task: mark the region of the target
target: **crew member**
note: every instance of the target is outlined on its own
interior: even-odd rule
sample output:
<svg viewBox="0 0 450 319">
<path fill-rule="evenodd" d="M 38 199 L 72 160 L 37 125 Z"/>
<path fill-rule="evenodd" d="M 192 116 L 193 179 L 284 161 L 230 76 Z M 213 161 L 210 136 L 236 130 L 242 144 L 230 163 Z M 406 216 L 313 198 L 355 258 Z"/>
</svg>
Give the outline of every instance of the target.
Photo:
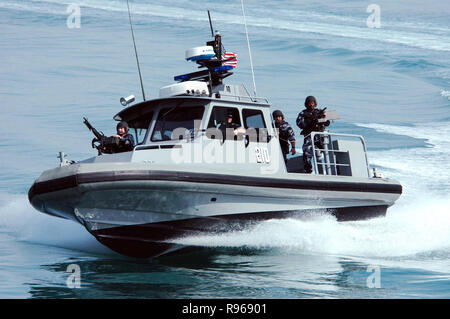
<svg viewBox="0 0 450 319">
<path fill-rule="evenodd" d="M 313 156 L 313 150 L 311 136 L 311 132 L 321 132 L 325 131 L 325 127 L 330 125 L 330 120 L 319 122 L 319 119 L 325 118 L 326 114 L 322 108 L 322 110 L 317 108 L 317 102 L 314 96 L 308 96 L 305 100 L 304 104 L 306 109 L 300 112 L 297 118 L 296 123 L 298 127 L 302 129 L 301 135 L 304 135 L 303 153 L 304 169 L 306 173 L 312 173 L 312 165 L 311 160 Z M 317 148 L 323 149 L 323 144 L 321 141 L 320 135 L 315 135 L 314 139 L 314 143 Z"/>
<path fill-rule="evenodd" d="M 241 125 L 234 122 L 233 117 L 233 113 L 230 109 L 227 113 L 226 121 L 219 124 L 218 129 L 221 131 L 222 135 L 223 141 L 228 138 L 228 139 L 233 138 L 239 134 L 245 134 L 245 129 L 241 128 Z M 233 135 L 227 136 L 227 131 L 230 131 L 230 129 L 233 133 Z"/>
<path fill-rule="evenodd" d="M 133 135 L 132 135 L 128 133 L 129 129 L 129 128 L 128 124 L 124 121 L 122 121 L 117 124 L 116 131 L 117 129 L 117 135 L 114 136 L 118 139 L 118 140 L 116 153 L 125 152 L 133 150 L 134 146 L 134 140 Z"/>
<path fill-rule="evenodd" d="M 284 114 L 279 110 L 275 110 L 272 114 L 275 121 L 275 126 L 279 131 L 279 139 L 285 163 L 287 162 L 287 155 L 289 152 L 289 141 L 291 145 L 291 153 L 293 156 L 296 152 L 295 147 L 295 143 L 296 143 L 294 130 L 292 128 L 289 123 L 284 120 Z"/>
</svg>

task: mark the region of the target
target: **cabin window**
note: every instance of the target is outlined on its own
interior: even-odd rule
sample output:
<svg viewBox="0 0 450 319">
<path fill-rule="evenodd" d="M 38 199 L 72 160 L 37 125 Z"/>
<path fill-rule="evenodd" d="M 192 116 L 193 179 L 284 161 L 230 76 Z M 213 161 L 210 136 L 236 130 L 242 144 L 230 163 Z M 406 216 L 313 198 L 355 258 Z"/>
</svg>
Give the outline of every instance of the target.
<svg viewBox="0 0 450 319">
<path fill-rule="evenodd" d="M 262 111 L 258 110 L 250 109 L 243 109 L 243 113 L 244 123 L 246 129 L 250 127 L 257 128 L 266 128 L 266 127 Z"/>
<path fill-rule="evenodd" d="M 248 137 L 250 142 L 268 142 L 268 132 L 267 127 L 265 123 L 263 114 L 261 110 L 249 109 L 243 109 L 242 113 L 243 115 L 244 126 L 247 132 Z"/>
<path fill-rule="evenodd" d="M 224 140 L 228 138 L 236 140 L 240 138 L 236 135 L 232 135 L 226 136 L 227 128 L 234 129 L 241 127 L 241 121 L 238 108 L 230 107 L 215 106 L 211 113 L 210 119 L 208 123 L 208 129 L 206 133 L 206 136 L 211 139 L 220 139 Z M 231 116 L 231 120 L 227 119 Z"/>
<path fill-rule="evenodd" d="M 188 136 L 194 137 L 195 129 L 199 129 L 200 124 L 204 113 L 204 106 L 193 106 L 189 107 L 174 107 L 164 108 L 159 111 L 158 117 L 152 134 L 151 141 L 156 142 L 170 140 L 177 140 L 185 138 Z"/>
<path fill-rule="evenodd" d="M 135 140 L 137 145 L 143 144 L 144 140 L 145 142 L 145 137 L 150 124 L 153 118 L 154 112 L 152 111 L 138 118 L 138 119 L 130 121 L 129 124 L 130 128 L 130 133 L 134 133 Z M 133 130 L 131 130 L 132 127 Z"/>
</svg>

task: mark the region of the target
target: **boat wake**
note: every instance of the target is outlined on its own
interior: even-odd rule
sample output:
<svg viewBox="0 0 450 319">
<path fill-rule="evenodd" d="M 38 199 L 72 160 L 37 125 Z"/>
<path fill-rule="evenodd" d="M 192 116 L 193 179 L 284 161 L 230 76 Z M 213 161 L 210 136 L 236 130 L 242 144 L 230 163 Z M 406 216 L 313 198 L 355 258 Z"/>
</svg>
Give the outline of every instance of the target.
<svg viewBox="0 0 450 319">
<path fill-rule="evenodd" d="M 431 253 L 449 253 L 450 245 L 450 196 L 450 164 L 447 160 L 450 156 L 450 142 L 441 137 L 450 135 L 450 123 L 434 123 L 433 125 L 399 126 L 375 124 L 357 124 L 362 127 L 371 128 L 380 132 L 403 135 L 426 140 L 429 147 L 397 149 L 369 152 L 372 165 L 380 167 L 384 175 L 401 180 L 404 192 L 397 203 L 388 210 L 386 217 L 354 222 L 337 222 L 332 215 L 323 215 L 300 220 L 292 219 L 264 221 L 247 230 L 219 235 L 193 236 L 179 239 L 176 243 L 209 247 L 246 247 L 258 249 L 276 248 L 290 252 L 309 252 L 364 257 L 397 257 Z"/>
<path fill-rule="evenodd" d="M 315 216 L 308 219 L 273 219 L 259 223 L 250 229 L 217 235 L 191 236 L 175 240 L 178 244 L 209 247 L 223 247 L 261 249 L 280 249 L 287 253 L 320 253 L 362 257 L 399 257 L 450 249 L 450 214 L 449 201 L 440 199 L 427 199 L 426 201 L 401 204 L 391 208 L 385 218 L 378 218 L 365 221 L 339 222 L 330 215 Z"/>
<path fill-rule="evenodd" d="M 98 243 L 80 224 L 67 220 L 51 216 L 37 212 L 29 203 L 27 197 L 23 195 L 0 194 L 0 233 L 6 235 L 14 240 L 18 241 L 57 247 L 74 250 L 78 250 L 96 254 L 113 254 L 110 250 Z"/>
<path fill-rule="evenodd" d="M 406 136 L 426 140 L 427 147 L 408 148 L 400 149 L 394 149 L 372 152 L 368 151 L 371 161 L 371 165 L 381 167 L 387 176 L 400 180 L 403 186 L 403 190 L 402 199 L 413 201 L 417 198 L 423 198 L 424 195 L 430 193 L 436 197 L 447 196 L 450 194 L 450 163 L 448 160 L 450 157 L 450 141 L 446 137 L 450 136 L 450 122 L 436 122 L 410 126 L 401 126 L 378 124 L 358 124 L 358 126 L 374 129 L 379 132 Z"/>
<path fill-rule="evenodd" d="M 182 245 L 215 248 L 276 249 L 288 254 L 303 253 L 319 253 L 360 257 L 399 257 L 426 253 L 443 252 L 450 250 L 450 199 L 436 198 L 422 195 L 419 199 L 409 202 L 401 200 L 389 209 L 386 217 L 373 219 L 365 221 L 339 222 L 333 216 L 326 214 L 319 215 L 315 214 L 303 219 L 274 219 L 261 222 L 248 229 L 220 234 L 208 234 L 200 236 L 190 236 L 169 241 Z M 0 231 L 20 241 L 81 251 L 97 254 L 111 254 L 110 250 L 100 244 L 77 223 L 38 213 L 29 204 L 26 197 L 22 195 L 0 203 Z"/>
</svg>

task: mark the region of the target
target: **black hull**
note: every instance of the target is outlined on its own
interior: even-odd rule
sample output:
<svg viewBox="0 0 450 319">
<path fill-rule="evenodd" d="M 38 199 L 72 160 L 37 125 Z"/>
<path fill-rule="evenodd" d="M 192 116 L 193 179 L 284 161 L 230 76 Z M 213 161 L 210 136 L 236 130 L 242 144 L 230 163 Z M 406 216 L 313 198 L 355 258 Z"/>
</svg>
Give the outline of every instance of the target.
<svg viewBox="0 0 450 319">
<path fill-rule="evenodd" d="M 257 222 L 270 219 L 297 218 L 303 217 L 307 214 L 312 214 L 323 213 L 325 210 L 310 210 L 306 211 L 278 212 L 266 212 L 215 216 L 204 218 L 199 218 L 165 222 L 122 226 L 91 231 L 100 243 L 119 253 L 130 257 L 141 258 L 147 258 L 179 252 L 188 250 L 190 248 L 169 242 L 172 239 L 183 237 L 183 236 L 210 233 L 222 233 L 232 231 L 241 230 Z M 338 221 L 349 221 L 362 220 L 386 215 L 387 206 L 372 206 L 368 207 L 351 207 L 328 209 L 327 212 L 335 216 Z"/>
</svg>

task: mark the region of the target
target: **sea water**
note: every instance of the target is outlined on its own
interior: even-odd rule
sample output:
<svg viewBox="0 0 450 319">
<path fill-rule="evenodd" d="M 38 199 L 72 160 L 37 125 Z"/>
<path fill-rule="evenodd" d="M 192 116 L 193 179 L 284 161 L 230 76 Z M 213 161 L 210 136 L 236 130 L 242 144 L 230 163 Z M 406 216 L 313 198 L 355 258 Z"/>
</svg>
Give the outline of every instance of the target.
<svg viewBox="0 0 450 319">
<path fill-rule="evenodd" d="M 157 97 L 160 87 L 173 83 L 173 76 L 194 71 L 196 66 L 184 60 L 185 49 L 202 45 L 211 38 L 207 10 L 211 10 L 214 29 L 220 30 L 225 48 L 238 54 L 238 66 L 228 83 L 244 83 L 250 91 L 268 98 L 274 109 L 281 109 L 295 129 L 299 146 L 302 140 L 295 119 L 308 95 L 316 96 L 319 106 L 337 110 L 342 118 L 329 126 L 332 132 L 360 134 L 366 138 L 371 166 L 403 184 L 403 195 L 389 210 L 386 217 L 363 221 L 339 223 L 329 215 L 312 216 L 304 219 L 268 220 L 242 231 L 177 239 L 178 243 L 204 248 L 189 255 L 151 260 L 137 260 L 121 256 L 102 246 L 80 225 L 40 213 L 30 206 L 27 196 L 28 189 L 43 170 L 58 166 L 58 151 L 65 151 L 70 159 L 79 160 L 96 155 L 90 144 L 92 136 L 82 123 L 83 115 L 107 135 L 114 133 L 115 123 L 111 117 L 121 109 L 118 98 L 132 94 L 142 100 L 125 0 L 0 0 L 0 7 L 0 182 L 0 298 L 127 298 L 450 298 L 450 11 L 449 1 L 376 1 L 369 7 L 370 2 L 343 0 L 321 1 L 244 1 L 253 61 L 256 87 L 253 83 L 240 1 L 130 1 L 145 91 L 147 99 Z M 79 289 L 70 286 L 71 264 L 79 270 Z"/>
</svg>

